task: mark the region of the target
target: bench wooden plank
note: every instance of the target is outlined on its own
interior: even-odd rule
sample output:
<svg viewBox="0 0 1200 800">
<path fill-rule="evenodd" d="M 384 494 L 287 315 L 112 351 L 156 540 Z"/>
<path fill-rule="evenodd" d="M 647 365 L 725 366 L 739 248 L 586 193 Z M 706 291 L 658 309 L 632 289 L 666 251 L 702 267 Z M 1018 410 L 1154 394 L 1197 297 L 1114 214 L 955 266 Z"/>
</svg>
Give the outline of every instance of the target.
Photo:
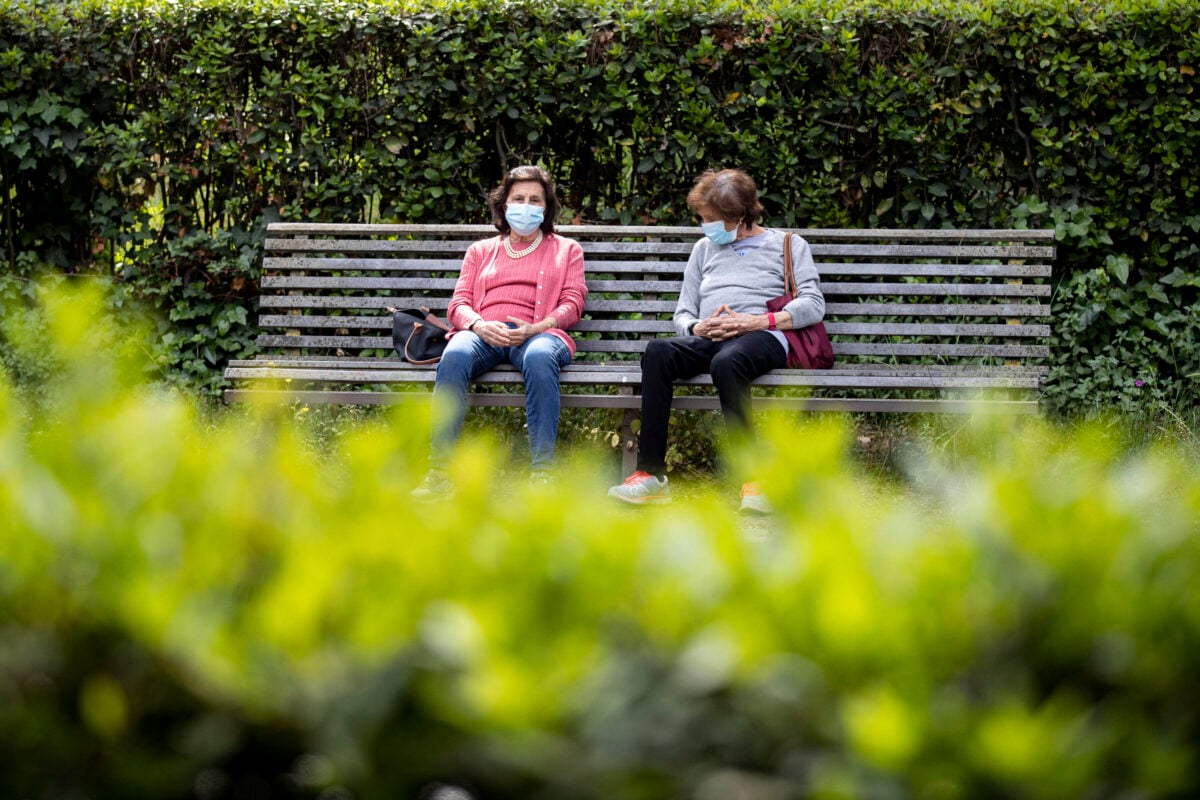
<svg viewBox="0 0 1200 800">
<path fill-rule="evenodd" d="M 1049 296 L 1050 286 L 1039 284 L 886 283 L 832 282 L 822 280 L 821 288 L 825 294 L 853 294 L 862 295 L 1040 297 Z M 456 281 L 455 277 L 380 278 L 376 277 L 326 277 L 306 276 L 263 276 L 260 284 L 263 289 L 325 289 L 345 291 L 400 291 L 420 289 L 443 292 L 452 292 Z M 678 293 L 679 281 L 638 280 L 634 281 L 593 280 L 588 281 L 590 291 L 601 293 Z"/>
<path fill-rule="evenodd" d="M 955 264 L 933 263 L 928 264 L 868 263 L 848 263 L 828 261 L 816 261 L 823 279 L 841 275 L 860 276 L 913 277 L 936 277 L 959 278 L 965 276 L 1001 278 L 1018 277 L 1024 278 L 1047 277 L 1051 276 L 1051 266 L 1047 264 L 1011 263 L 1001 264 Z"/>
<path fill-rule="evenodd" d="M 1050 356 L 1049 346 L 1043 345 L 985 344 L 910 343 L 877 343 L 833 342 L 835 355 L 880 356 L 884 357 L 955 358 L 974 359 L 978 358 L 1031 359 L 1044 359 Z"/>
<path fill-rule="evenodd" d="M 830 335 L 838 334 L 880 337 L 889 336 L 918 337 L 960 337 L 1043 338 L 1049 336 L 1049 326 L 1040 324 L 953 324 L 866 322 L 826 322 L 826 328 Z M 355 335 L 315 335 L 303 334 L 287 335 L 266 334 L 258 338 L 258 344 L 265 347 L 346 348 L 392 348 L 392 338 Z M 346 325 L 346 329 L 359 326 Z"/>
<path fill-rule="evenodd" d="M 859 388 L 947 389 L 1006 388 L 1036 389 L 1042 376 L 1031 373 L 997 374 L 969 374 L 941 373 L 919 374 L 860 374 L 856 371 L 782 371 L 769 373 L 752 382 L 756 386 L 854 389 Z M 398 369 L 351 370 L 275 367 L 229 368 L 230 379 L 269 381 L 301 381 L 309 383 L 378 384 L 432 383 L 435 372 Z M 562 385 L 639 385 L 641 381 L 640 371 L 635 369 L 618 372 L 607 370 L 591 370 L 581 367 L 570 371 L 564 370 L 560 377 Z M 497 385 L 523 386 L 522 375 L 512 371 L 494 371 L 486 376 L 485 383 Z M 678 382 L 684 386 L 712 386 L 711 376 L 704 375 Z"/>
<path fill-rule="evenodd" d="M 253 359 L 231 360 L 229 368 L 263 369 L 316 368 L 368 371 L 383 369 L 405 371 L 432 379 L 437 365 L 410 364 L 393 355 L 378 357 L 274 356 L 263 356 Z M 1049 368 L 1044 365 L 1017 366 L 969 364 L 917 364 L 855 363 L 820 371 L 820 374 L 845 374 L 857 376 L 884 375 L 943 375 L 992 374 L 996 375 L 1029 374 L 1045 375 Z M 580 372 L 640 373 L 638 360 L 605 361 L 601 360 L 573 361 L 562 369 L 564 373 Z M 782 368 L 771 373 L 790 376 L 811 374 L 809 370 Z M 508 364 L 500 364 L 488 374 L 511 373 L 516 374 L 520 371 Z"/>
<path fill-rule="evenodd" d="M 966 276 L 1001 278 L 1043 278 L 1051 276 L 1051 265 L 1035 263 L 975 264 L 917 263 L 847 263 L 817 260 L 818 268 L 824 279 L 845 275 L 860 277 L 873 276 L 888 277 L 938 277 L 959 278 Z M 424 275 L 433 272 L 458 274 L 462 259 L 377 259 L 345 258 L 269 257 L 264 259 L 264 269 L 297 272 L 320 271 L 335 267 L 340 272 L 418 273 Z M 589 264 L 589 272 L 598 275 L 610 274 L 614 275 L 637 274 L 682 276 L 687 261 L 598 261 L 593 259 Z"/>
<path fill-rule="evenodd" d="M 831 303 L 826 306 L 827 317 L 854 316 L 899 317 L 903 318 L 948 316 L 961 317 L 997 316 L 1013 318 L 1026 317 L 1049 317 L 1050 308 L 1044 305 L 1014 304 L 985 305 L 981 304 L 906 304 L 884 303 Z M 372 316 L 350 315 L 280 315 L 259 315 L 258 322 L 260 327 L 309 328 L 366 328 L 391 329 L 392 321 L 390 314 Z M 672 333 L 675 329 L 671 320 L 643 319 L 597 320 L 584 318 L 572 329 L 577 332 L 601 331 L 612 332 L 624 331 L 664 333 Z"/>
<path fill-rule="evenodd" d="M 1053 229 L 843 229 L 818 228 L 780 228 L 798 234 L 811 241 L 863 241 L 880 240 L 1020 242 L 1054 242 L 1056 235 Z M 406 235 L 442 238 L 453 235 L 480 238 L 497 234 L 494 226 L 483 224 L 425 223 L 389 223 L 383 224 L 343 223 L 277 222 L 269 226 L 269 232 L 294 236 L 311 236 L 316 235 L 397 236 Z M 694 241 L 701 234 L 694 226 L 672 226 L 602 225 L 558 225 L 558 230 L 562 235 L 578 239 L 599 238 L 681 238 Z"/>
<path fill-rule="evenodd" d="M 350 370 L 394 369 L 425 376 L 432 380 L 436 367 L 410 364 L 392 355 L 385 357 L 348 357 L 340 358 L 297 356 L 264 356 L 253 359 L 232 360 L 228 366 L 243 368 L 280 368 L 299 367 Z M 853 364 L 835 367 L 831 372 L 852 372 L 857 375 L 934 374 L 1047 374 L 1049 368 L 1043 365 L 1029 366 L 1003 366 L 951 364 L 890 365 L 886 364 Z M 586 363 L 574 362 L 564 367 L 564 372 L 585 372 L 638 373 L 637 362 L 624 361 L 616 362 L 590 361 Z M 493 372 L 516 372 L 515 368 L 506 363 L 496 367 Z M 777 374 L 803 373 L 802 370 L 778 369 Z"/>
<path fill-rule="evenodd" d="M 947 283 L 935 284 L 919 283 L 886 283 L 830 282 L 822 281 L 821 286 L 822 291 L 826 296 L 847 294 L 872 296 L 876 295 L 967 297 L 1049 297 L 1051 293 L 1051 286 L 1042 284 L 969 284 Z"/>
<path fill-rule="evenodd" d="M 810 412 L 907 413 L 970 413 L 980 409 L 980 400 L 971 398 L 950 398 L 940 399 L 906 398 L 756 397 L 751 400 L 755 408 Z M 232 389 L 225 392 L 227 402 L 245 402 L 371 405 L 388 405 L 411 400 L 413 395 L 403 392 L 375 391 L 348 391 L 262 390 Z M 605 408 L 634 410 L 640 408 L 640 397 L 629 395 L 563 395 L 562 406 L 568 408 Z M 1031 415 L 1038 413 L 1037 401 L 986 398 L 987 408 L 1001 413 Z M 514 394 L 468 394 L 468 404 L 474 406 L 518 407 L 523 405 L 523 396 Z M 678 397 L 673 406 L 681 409 L 714 410 L 720 407 L 716 397 Z"/>
<path fill-rule="evenodd" d="M 888 258 L 978 260 L 1044 259 L 1054 257 L 1054 248 L 1019 244 L 999 245 L 976 245 L 852 244 L 823 244 L 809 243 L 814 258 Z M 403 253 L 464 254 L 475 240 L 442 241 L 398 239 L 269 239 L 264 244 L 266 251 L 277 253 Z M 678 256 L 686 260 L 692 249 L 692 242 L 605 242 L 601 243 L 582 241 L 581 246 L 586 255 L 623 254 L 639 254 L 645 256 Z"/>
<path fill-rule="evenodd" d="M 839 356 L 866 356 L 891 359 L 906 358 L 1005 359 L 1044 359 L 1049 357 L 1049 348 L 1044 345 L 912 343 L 871 343 L 833 342 L 834 353 Z M 250 361 L 289 363 L 307 360 L 330 360 L 328 356 L 295 356 L 276 353 L 258 356 Z M 369 364 L 394 357 L 354 357 L 350 358 Z M 587 357 L 590 353 L 599 352 L 582 349 L 579 357 Z M 980 369 L 987 365 L 970 364 L 967 368 Z M 238 366 L 242 361 L 229 361 L 229 366 Z M 629 350 L 630 355 L 634 355 L 639 351 Z M 344 357 L 335 359 L 344 362 Z"/>
</svg>

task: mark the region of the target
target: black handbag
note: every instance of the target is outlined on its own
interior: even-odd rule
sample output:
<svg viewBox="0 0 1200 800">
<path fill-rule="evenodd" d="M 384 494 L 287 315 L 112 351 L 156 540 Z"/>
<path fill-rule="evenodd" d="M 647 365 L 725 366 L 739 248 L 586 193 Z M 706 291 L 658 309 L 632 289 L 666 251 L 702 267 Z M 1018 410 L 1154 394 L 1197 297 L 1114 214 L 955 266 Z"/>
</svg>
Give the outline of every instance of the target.
<svg viewBox="0 0 1200 800">
<path fill-rule="evenodd" d="M 393 310 L 393 346 L 401 358 L 413 364 L 422 365 L 436 364 L 440 359 L 447 344 L 447 335 L 452 331 L 451 327 L 430 312 L 429 308 L 423 307 Z"/>
</svg>

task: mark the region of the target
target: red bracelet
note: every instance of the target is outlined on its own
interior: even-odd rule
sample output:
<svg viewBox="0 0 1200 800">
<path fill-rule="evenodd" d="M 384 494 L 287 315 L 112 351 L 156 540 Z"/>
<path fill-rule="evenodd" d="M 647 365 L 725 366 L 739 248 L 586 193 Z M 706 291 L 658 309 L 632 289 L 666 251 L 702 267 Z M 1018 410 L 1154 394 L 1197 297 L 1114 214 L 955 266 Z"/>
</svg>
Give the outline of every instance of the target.
<svg viewBox="0 0 1200 800">
<path fill-rule="evenodd" d="M 768 324 L 768 330 L 775 330 L 776 328 L 775 314 L 771 312 L 767 312 Z"/>
</svg>

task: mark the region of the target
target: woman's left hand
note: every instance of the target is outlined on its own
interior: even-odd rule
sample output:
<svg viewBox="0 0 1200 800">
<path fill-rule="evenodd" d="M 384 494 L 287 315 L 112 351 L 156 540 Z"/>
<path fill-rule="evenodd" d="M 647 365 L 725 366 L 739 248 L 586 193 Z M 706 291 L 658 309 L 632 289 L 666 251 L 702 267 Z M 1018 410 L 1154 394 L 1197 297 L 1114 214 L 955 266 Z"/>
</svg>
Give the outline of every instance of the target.
<svg viewBox="0 0 1200 800">
<path fill-rule="evenodd" d="M 514 327 L 510 327 L 508 335 L 510 341 L 509 346 L 519 346 L 529 339 L 538 334 L 543 332 L 553 326 L 546 322 L 539 324 L 535 324 L 509 315 L 508 320 Z"/>
</svg>

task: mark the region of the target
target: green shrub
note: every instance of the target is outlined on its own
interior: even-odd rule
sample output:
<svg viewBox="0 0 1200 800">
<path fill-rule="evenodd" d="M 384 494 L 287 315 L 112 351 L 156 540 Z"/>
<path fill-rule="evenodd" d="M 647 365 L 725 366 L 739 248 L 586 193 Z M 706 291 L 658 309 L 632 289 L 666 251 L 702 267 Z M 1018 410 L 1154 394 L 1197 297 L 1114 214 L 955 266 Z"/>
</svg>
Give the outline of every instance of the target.
<svg viewBox="0 0 1200 800">
<path fill-rule="evenodd" d="M 139 340 L 108 328 L 96 297 L 50 294 L 46 314 L 54 404 L 28 409 L 0 380 L 0 617 L 0 795 L 19 797 L 419 797 L 441 784 L 460 786 L 479 798 L 838 797 L 1097 797 L 1181 795 L 1197 784 L 1200 707 L 1191 691 L 1200 665 L 1200 469 L 1194 455 L 1154 445 L 1129 453 L 1100 428 L 1067 435 L 1041 423 L 977 418 L 957 432 L 957 456 L 909 454 L 908 490 L 895 492 L 855 475 L 841 416 L 800 425 L 775 416 L 755 453 L 732 453 L 731 472 L 757 476 L 780 512 L 767 530 L 745 528 L 724 486 L 664 509 L 617 509 L 604 503 L 605 469 L 587 454 L 567 464 L 558 490 L 498 479 L 506 456 L 481 440 L 468 438 L 455 471 L 461 492 L 453 502 L 414 506 L 406 494 L 424 469 L 426 408 L 412 407 L 347 430 L 317 452 L 289 408 L 205 417 L 183 398 L 145 385 L 139 348 L 103 344 Z"/>
</svg>

